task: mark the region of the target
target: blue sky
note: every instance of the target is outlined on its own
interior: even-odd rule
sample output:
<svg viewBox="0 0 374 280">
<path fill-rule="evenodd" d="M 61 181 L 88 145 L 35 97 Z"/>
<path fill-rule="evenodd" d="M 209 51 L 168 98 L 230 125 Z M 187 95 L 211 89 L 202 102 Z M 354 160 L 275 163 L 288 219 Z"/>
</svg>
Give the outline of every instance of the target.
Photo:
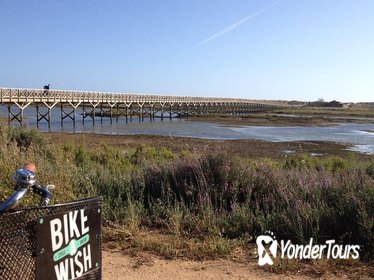
<svg viewBox="0 0 374 280">
<path fill-rule="evenodd" d="M 1 0 L 0 5 L 1 16 L 0 21 L 0 87 L 39 88 L 48 83 L 55 89 L 67 89 L 204 96 L 237 97 L 255 99 L 317 100 L 318 99 L 348 101 L 374 101 L 374 1 L 370 0 L 246 0 L 139 0 L 133 1 L 121 0 Z"/>
</svg>

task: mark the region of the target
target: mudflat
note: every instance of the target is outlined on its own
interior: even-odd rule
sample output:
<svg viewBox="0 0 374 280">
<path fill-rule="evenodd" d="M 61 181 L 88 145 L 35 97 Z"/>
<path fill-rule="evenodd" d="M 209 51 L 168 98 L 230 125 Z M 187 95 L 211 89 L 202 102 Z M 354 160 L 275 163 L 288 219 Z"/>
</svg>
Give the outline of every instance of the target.
<svg viewBox="0 0 374 280">
<path fill-rule="evenodd" d="M 347 156 L 354 153 L 345 149 L 351 145 L 331 142 L 315 141 L 287 142 L 272 142 L 256 140 L 217 140 L 201 139 L 182 137 L 153 136 L 141 135 L 118 135 L 84 134 L 65 133 L 55 132 L 48 132 L 47 136 L 53 144 L 60 144 L 73 143 L 77 145 L 83 144 L 90 148 L 96 147 L 98 148 L 104 145 L 113 146 L 124 148 L 133 148 L 142 144 L 157 147 L 165 147 L 174 152 L 180 152 L 184 150 L 200 153 L 214 151 L 221 151 L 233 155 L 254 158 L 261 157 L 278 158 L 287 157 L 290 153 L 304 155 L 318 155 L 325 156 L 332 155 Z M 365 155 L 358 155 L 364 158 Z"/>
</svg>

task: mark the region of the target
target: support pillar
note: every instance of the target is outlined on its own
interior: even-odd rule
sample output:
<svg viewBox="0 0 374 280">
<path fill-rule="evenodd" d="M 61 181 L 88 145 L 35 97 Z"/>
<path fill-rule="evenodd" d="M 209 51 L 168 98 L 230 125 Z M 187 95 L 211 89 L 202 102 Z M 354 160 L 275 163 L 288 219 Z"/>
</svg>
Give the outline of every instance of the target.
<svg viewBox="0 0 374 280">
<path fill-rule="evenodd" d="M 73 125 L 75 128 L 76 124 L 76 111 L 77 107 L 82 103 L 80 102 L 74 103 L 72 102 L 68 102 L 69 105 L 73 108 L 72 111 L 69 112 L 65 110 L 63 105 L 61 102 L 61 108 L 60 106 L 61 112 L 61 125 L 63 128 L 64 119 L 67 118 L 71 119 L 73 121 Z"/>
<path fill-rule="evenodd" d="M 13 113 L 11 107 L 11 105 L 8 105 L 8 121 L 10 124 L 13 120 L 17 120 L 21 125 L 23 121 L 23 112 L 25 108 L 31 104 L 31 102 L 23 103 L 14 102 L 18 108 L 19 110 L 19 112 Z"/>
<path fill-rule="evenodd" d="M 161 108 L 161 121 L 163 121 L 164 117 L 164 108 L 165 102 L 160 102 Z"/>
<path fill-rule="evenodd" d="M 172 109 L 173 103 L 169 103 L 169 119 L 172 120 Z"/>
<path fill-rule="evenodd" d="M 39 108 L 39 104 L 36 105 L 37 117 L 37 126 L 39 129 L 39 122 L 44 119 L 45 120 L 46 120 L 48 124 L 48 128 L 50 129 L 51 123 L 51 114 L 52 108 L 58 103 L 56 102 L 52 103 L 44 102 L 43 100 L 43 103 L 46 107 L 47 108 L 47 112 L 45 113 L 40 112 Z"/>
<path fill-rule="evenodd" d="M 113 103 L 109 102 L 108 103 L 109 107 L 110 105 L 110 124 L 112 124 L 113 118 L 113 108 L 116 104 L 116 102 Z M 118 121 L 118 114 L 117 116 L 117 123 Z"/>
<path fill-rule="evenodd" d="M 102 102 L 92 103 L 94 102 L 89 102 L 89 103 L 92 107 L 93 108 L 89 110 L 91 111 L 86 110 L 85 104 L 83 104 L 83 125 L 86 117 L 91 117 L 93 121 L 93 126 L 95 126 L 96 107 Z"/>
</svg>

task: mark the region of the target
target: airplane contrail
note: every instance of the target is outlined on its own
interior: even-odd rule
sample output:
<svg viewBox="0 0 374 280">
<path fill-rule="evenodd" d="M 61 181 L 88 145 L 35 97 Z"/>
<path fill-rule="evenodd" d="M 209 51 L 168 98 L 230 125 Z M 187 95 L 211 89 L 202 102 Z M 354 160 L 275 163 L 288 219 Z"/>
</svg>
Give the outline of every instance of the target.
<svg viewBox="0 0 374 280">
<path fill-rule="evenodd" d="M 281 0 L 278 0 L 267 6 L 251 14 L 244 18 L 225 28 L 220 31 L 201 41 L 201 42 L 196 45 L 196 47 L 199 47 L 219 37 L 224 35 L 229 32 L 233 31 L 233 30 L 249 20 L 254 18 L 256 17 L 267 10 L 272 8 L 278 4 Z"/>
</svg>

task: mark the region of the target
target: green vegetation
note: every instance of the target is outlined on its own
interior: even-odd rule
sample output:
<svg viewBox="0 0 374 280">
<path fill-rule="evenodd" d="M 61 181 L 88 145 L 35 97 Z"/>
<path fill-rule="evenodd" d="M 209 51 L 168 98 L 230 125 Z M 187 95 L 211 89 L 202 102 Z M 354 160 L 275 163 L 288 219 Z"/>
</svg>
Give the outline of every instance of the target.
<svg viewBox="0 0 374 280">
<path fill-rule="evenodd" d="M 0 128 L 0 167 L 2 171 L 0 194 L 3 199 L 12 192 L 11 177 L 15 169 L 30 161 L 38 166 L 38 178 L 40 182 L 56 184 L 55 203 L 95 195 L 103 195 L 106 224 L 111 225 L 106 231 L 107 240 L 126 241 L 126 248 L 150 250 L 166 256 L 212 257 L 229 254 L 236 246 L 251 243 L 256 236 L 270 229 L 279 239 L 290 239 L 297 243 L 307 243 L 311 236 L 318 244 L 332 238 L 343 244 L 358 244 L 362 246 L 361 257 L 372 261 L 374 253 L 374 161 L 363 161 L 355 158 L 291 156 L 285 159 L 252 159 L 240 157 L 231 157 L 221 152 L 205 154 L 197 154 L 186 151 L 175 153 L 166 148 L 155 148 L 151 146 L 139 145 L 135 148 L 122 149 L 106 146 L 87 149 L 84 145 L 65 144 L 57 146 L 49 142 L 33 130 Z M 155 234 L 144 235 L 145 230 L 151 231 Z"/>
<path fill-rule="evenodd" d="M 371 118 L 374 117 L 374 112 L 371 108 L 363 107 L 357 107 L 353 105 L 346 107 L 341 108 L 339 107 L 323 107 L 303 106 L 299 106 L 285 107 L 274 110 L 273 112 L 278 113 L 292 114 L 301 115 L 307 115 L 315 117 L 319 116 L 323 116 L 327 118 L 330 117 L 367 117 Z"/>
<path fill-rule="evenodd" d="M 322 100 L 324 99 L 320 99 L 318 100 L 313 102 L 309 102 L 308 101 L 307 106 L 316 107 L 335 107 L 339 108 L 343 107 L 343 105 L 342 103 L 335 100 L 329 102 Z"/>
</svg>

